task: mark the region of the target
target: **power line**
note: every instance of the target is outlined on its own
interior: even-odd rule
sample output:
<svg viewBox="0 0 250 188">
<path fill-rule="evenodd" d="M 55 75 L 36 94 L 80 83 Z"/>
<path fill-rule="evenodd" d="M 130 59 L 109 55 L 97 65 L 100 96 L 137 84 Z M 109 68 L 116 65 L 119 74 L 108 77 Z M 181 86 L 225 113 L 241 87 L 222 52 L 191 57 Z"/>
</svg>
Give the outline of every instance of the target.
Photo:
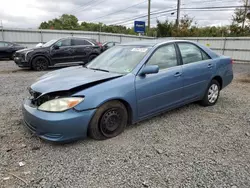
<svg viewBox="0 0 250 188">
<path fill-rule="evenodd" d="M 88 2 L 83 4 L 76 8 L 72 10 L 71 10 L 69 14 L 70 14 L 82 8 L 83 7 L 93 4 L 92 3 L 99 0 L 90 0 L 92 1 L 88 1 Z"/>
<path fill-rule="evenodd" d="M 136 17 L 126 20 L 121 21 L 114 23 L 113 23 L 109 25 L 120 24 L 124 23 L 135 20 L 136 19 L 147 17 L 149 15 L 145 14 L 147 15 L 144 15 Z M 158 14 L 161 12 L 157 13 L 159 12 L 151 12 L 150 15 Z M 177 9 L 174 9 L 165 11 L 163 12 L 169 12 L 174 11 Z"/>
<path fill-rule="evenodd" d="M 202 11 L 200 12 L 207 11 L 221 11 L 219 12 L 224 11 L 230 11 L 235 9 L 230 8 L 232 9 L 224 9 L 210 10 L 187 10 L 190 11 Z M 163 13 L 162 15 L 153 17 L 151 19 L 157 18 L 168 15 L 170 13 Z M 125 24 L 120 24 L 125 26 L 127 25 L 130 25 L 131 23 L 132 22 Z M 175 17 L 170 17 L 173 18 L 177 18 Z M 144 20 L 147 21 L 147 19 Z M 200 19 L 195 19 L 198 20 Z M 200 20 L 202 20 L 201 18 Z"/>
<path fill-rule="evenodd" d="M 71 13 L 71 14 L 75 14 L 87 9 L 91 8 L 92 7 L 105 1 L 107 0 L 103 0 L 99 2 L 98 1 L 100 0 L 93 0 L 95 1 L 91 1 L 93 2 L 91 3 L 84 7 L 84 5 L 82 10 L 82 8 L 78 7 L 81 9 L 79 9 L 76 11 Z"/>
<path fill-rule="evenodd" d="M 89 21 L 89 22 L 94 21 L 98 19 L 106 17 L 111 15 L 116 14 L 123 11 L 128 9 L 131 8 L 135 7 L 144 3 L 148 1 L 146 0 L 142 2 L 131 6 L 127 7 L 124 9 L 119 10 L 115 12 L 110 13 L 106 15 L 98 17 L 94 19 Z"/>
<path fill-rule="evenodd" d="M 181 10 L 206 10 L 221 9 L 237 8 L 244 8 L 244 6 L 218 6 L 214 7 L 209 6 L 205 7 L 198 7 L 190 8 L 192 7 L 186 8 L 181 8 Z M 132 21 L 136 19 L 147 17 L 147 15 L 143 15 L 143 16 L 136 17 L 126 20 L 121 21 L 114 23 L 113 23 L 109 25 L 121 24 L 126 23 Z M 171 9 L 173 10 L 166 10 L 153 13 L 149 14 L 152 15 L 164 13 L 168 13 L 172 11 L 176 11 L 176 9 Z"/>
<path fill-rule="evenodd" d="M 140 3 L 130 6 L 124 9 L 119 10 L 108 14 L 106 15 L 101 16 L 89 21 L 90 22 L 94 21 L 98 19 L 104 18 L 108 16 L 116 14 L 128 9 L 131 8 L 135 7 L 146 2 L 148 0 L 144 1 Z M 231 2 L 233 1 L 228 1 L 216 0 L 216 2 L 225 2 L 223 3 L 227 2 Z M 209 0 L 207 1 L 202 1 L 202 3 L 210 3 L 211 1 Z M 194 2 L 188 4 L 198 3 L 198 1 Z M 184 3 L 183 5 L 185 5 Z"/>
</svg>

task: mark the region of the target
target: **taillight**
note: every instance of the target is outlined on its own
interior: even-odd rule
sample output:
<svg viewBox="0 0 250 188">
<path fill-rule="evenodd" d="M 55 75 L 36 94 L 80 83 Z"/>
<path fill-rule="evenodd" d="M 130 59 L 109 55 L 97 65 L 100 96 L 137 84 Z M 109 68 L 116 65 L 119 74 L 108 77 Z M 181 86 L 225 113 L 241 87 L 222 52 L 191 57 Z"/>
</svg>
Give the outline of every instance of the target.
<svg viewBox="0 0 250 188">
<path fill-rule="evenodd" d="M 97 43 L 99 47 L 102 47 L 102 43 L 98 42 Z"/>
</svg>

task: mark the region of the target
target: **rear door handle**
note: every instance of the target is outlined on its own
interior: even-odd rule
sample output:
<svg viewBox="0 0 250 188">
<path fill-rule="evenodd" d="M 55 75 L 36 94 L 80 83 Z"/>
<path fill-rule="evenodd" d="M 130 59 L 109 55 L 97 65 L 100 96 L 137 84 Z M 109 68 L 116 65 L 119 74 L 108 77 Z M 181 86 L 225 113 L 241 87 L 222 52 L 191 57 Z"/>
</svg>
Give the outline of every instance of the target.
<svg viewBox="0 0 250 188">
<path fill-rule="evenodd" d="M 176 72 L 174 76 L 177 77 L 181 76 L 183 74 L 179 72 Z"/>
</svg>

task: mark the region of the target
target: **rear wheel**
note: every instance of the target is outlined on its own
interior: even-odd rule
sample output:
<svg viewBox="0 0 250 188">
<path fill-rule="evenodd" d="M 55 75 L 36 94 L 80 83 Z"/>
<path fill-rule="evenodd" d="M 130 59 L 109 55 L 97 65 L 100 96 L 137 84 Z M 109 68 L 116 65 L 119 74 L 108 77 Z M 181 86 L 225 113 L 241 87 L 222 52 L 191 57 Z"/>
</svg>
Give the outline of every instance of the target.
<svg viewBox="0 0 250 188">
<path fill-rule="evenodd" d="M 215 105 L 219 97 L 220 93 L 220 85 L 217 80 L 212 80 L 211 83 L 210 83 L 205 95 L 202 100 L 201 103 L 204 106 L 210 106 Z"/>
<path fill-rule="evenodd" d="M 47 70 L 49 65 L 49 63 L 48 59 L 42 56 L 39 56 L 35 58 L 32 60 L 32 69 L 37 70 L 35 71 L 40 71 Z"/>
<path fill-rule="evenodd" d="M 97 110 L 95 114 L 90 123 L 88 131 L 89 136 L 93 138 L 93 139 L 102 140 L 114 137 L 122 133 L 124 130 L 127 124 L 128 120 L 128 114 L 126 108 L 121 102 L 117 101 L 112 101 L 106 103 L 99 108 Z"/>
</svg>

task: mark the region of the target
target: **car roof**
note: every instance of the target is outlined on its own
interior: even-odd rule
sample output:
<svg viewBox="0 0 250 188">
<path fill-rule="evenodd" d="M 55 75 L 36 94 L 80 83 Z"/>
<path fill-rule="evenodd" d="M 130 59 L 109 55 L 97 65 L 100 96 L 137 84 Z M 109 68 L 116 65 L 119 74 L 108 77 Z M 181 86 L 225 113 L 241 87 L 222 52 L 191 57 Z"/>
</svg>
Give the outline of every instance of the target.
<svg viewBox="0 0 250 188">
<path fill-rule="evenodd" d="M 153 47 L 157 45 L 162 44 L 174 42 L 188 42 L 193 43 L 197 44 L 196 43 L 191 41 L 185 40 L 168 40 L 164 39 L 166 40 L 158 39 L 154 39 L 150 40 L 136 41 L 125 43 L 119 44 L 122 45 L 126 45 L 130 46 L 128 45 L 135 46 L 144 46 Z"/>
<path fill-rule="evenodd" d="M 75 39 L 81 39 L 92 40 L 96 40 L 96 39 L 85 37 L 77 37 L 74 36 L 70 37 L 66 37 L 64 38 Z"/>
</svg>

